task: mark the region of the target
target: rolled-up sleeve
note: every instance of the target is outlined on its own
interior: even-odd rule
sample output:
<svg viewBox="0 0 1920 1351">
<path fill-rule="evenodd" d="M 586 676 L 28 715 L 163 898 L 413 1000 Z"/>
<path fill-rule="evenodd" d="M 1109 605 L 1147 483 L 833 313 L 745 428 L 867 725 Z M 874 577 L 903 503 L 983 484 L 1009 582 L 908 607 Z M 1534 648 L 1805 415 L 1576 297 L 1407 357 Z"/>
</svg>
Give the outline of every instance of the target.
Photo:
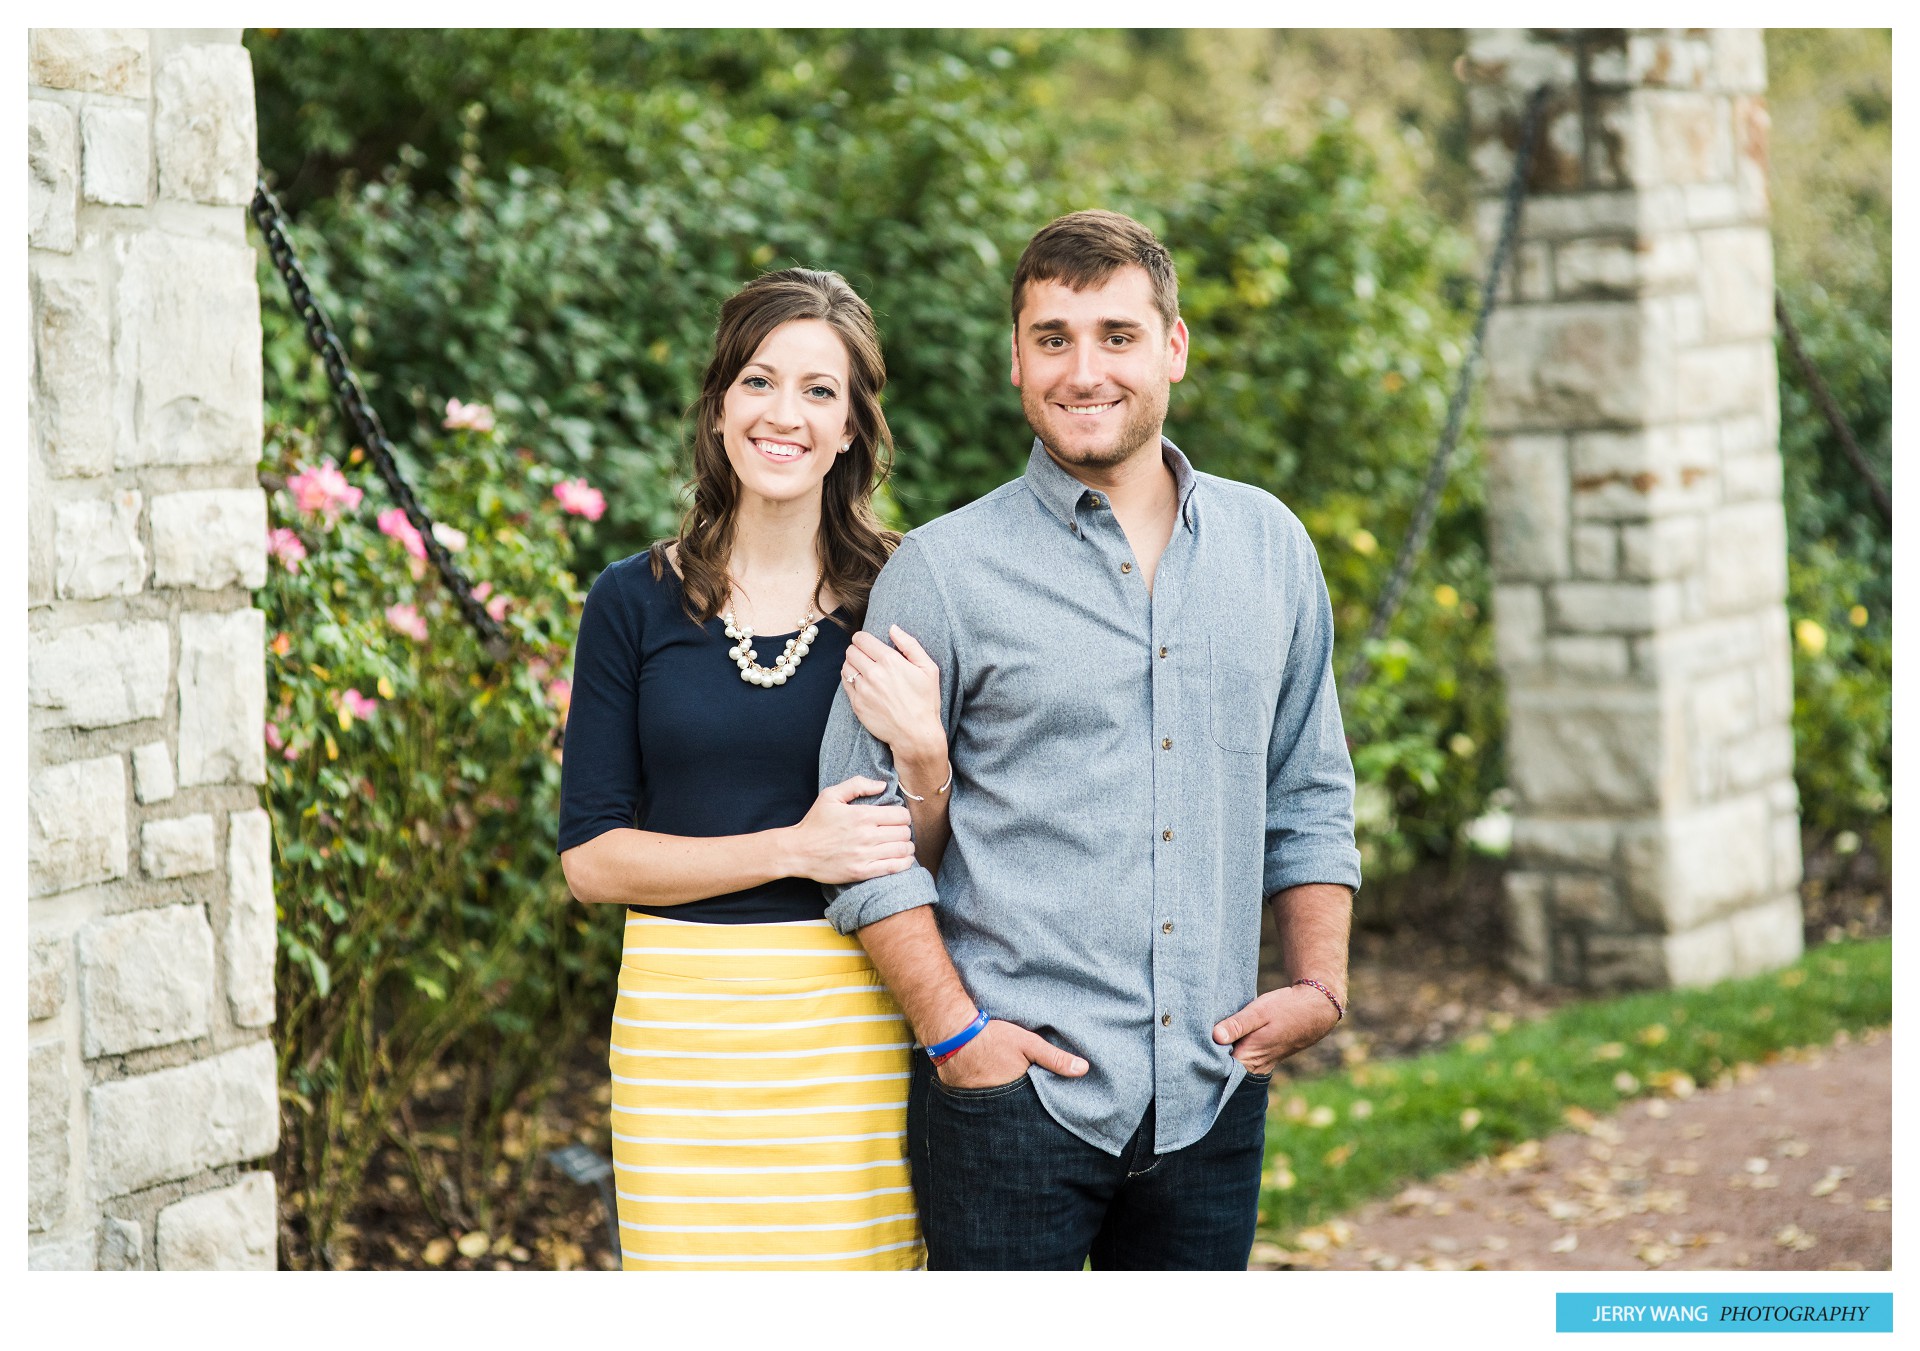
<svg viewBox="0 0 1920 1351">
<path fill-rule="evenodd" d="M 1334 631 L 1328 591 L 1313 545 L 1298 521 L 1291 521 L 1295 567 L 1289 568 L 1293 629 L 1269 746 L 1263 892 L 1269 896 L 1286 888 L 1311 883 L 1335 883 L 1359 890 L 1360 860 L 1353 833 L 1354 778 L 1332 671 Z"/>
<path fill-rule="evenodd" d="M 864 630 L 885 641 L 892 625 L 897 625 L 918 640 L 940 671 L 942 719 L 950 740 L 957 716 L 955 695 L 957 675 L 953 631 L 924 548 L 910 536 L 903 541 L 880 573 L 870 595 Z M 904 805 L 889 746 L 869 733 L 854 714 L 843 686 L 834 697 L 820 752 L 819 783 L 822 790 L 856 776 L 882 780 L 889 786 L 881 793 L 858 801 L 866 805 Z M 824 884 L 829 902 L 825 917 L 844 935 L 914 907 L 937 904 L 934 877 L 917 862 L 904 871 L 846 885 Z"/>
</svg>

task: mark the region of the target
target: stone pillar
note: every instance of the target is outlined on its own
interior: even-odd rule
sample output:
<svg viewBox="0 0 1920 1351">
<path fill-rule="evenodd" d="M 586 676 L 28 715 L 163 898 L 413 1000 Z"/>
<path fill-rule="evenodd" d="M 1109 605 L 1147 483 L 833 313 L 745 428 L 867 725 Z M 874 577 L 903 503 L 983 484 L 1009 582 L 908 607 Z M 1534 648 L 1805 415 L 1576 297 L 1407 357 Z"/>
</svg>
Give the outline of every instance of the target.
<svg viewBox="0 0 1920 1351">
<path fill-rule="evenodd" d="M 276 1232 L 273 1176 L 245 1167 L 274 1151 L 278 1120 L 271 994 L 276 943 L 268 818 L 263 809 L 264 622 L 249 593 L 265 580 L 266 504 L 256 478 L 262 438 L 261 336 L 254 266 L 244 215 L 256 168 L 251 64 L 235 30 L 32 30 L 29 39 L 29 267 L 32 337 L 29 471 L 29 1265 L 37 1268 L 274 1267 Z"/>
<path fill-rule="evenodd" d="M 1530 978 L 1600 986 L 1701 984 L 1790 962 L 1802 949 L 1797 801 L 1792 775 L 1792 699 L 1768 217 L 1764 46 L 1760 30 L 1504 30 L 1470 30 L 1465 60 L 1483 248 L 1491 249 L 1528 92 L 1544 81 L 1553 85 L 1513 273 L 1489 332 L 1484 412 L 1499 659 L 1508 685 L 1515 830 L 1507 892 L 1515 968 Z"/>
</svg>

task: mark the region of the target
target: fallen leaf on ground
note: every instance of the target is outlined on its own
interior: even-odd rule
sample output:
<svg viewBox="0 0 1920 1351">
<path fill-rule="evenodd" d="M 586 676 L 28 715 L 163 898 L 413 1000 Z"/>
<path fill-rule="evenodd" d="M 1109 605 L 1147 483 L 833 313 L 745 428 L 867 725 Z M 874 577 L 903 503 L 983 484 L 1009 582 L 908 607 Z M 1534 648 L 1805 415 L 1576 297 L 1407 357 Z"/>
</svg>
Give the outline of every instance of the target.
<svg viewBox="0 0 1920 1351">
<path fill-rule="evenodd" d="M 438 1237 L 427 1243 L 421 1254 L 421 1260 L 430 1266 L 438 1267 L 444 1264 L 453 1253 L 453 1245 L 451 1241 L 443 1237 Z"/>
<path fill-rule="evenodd" d="M 456 1246 L 461 1255 L 471 1259 L 476 1259 L 485 1255 L 492 1241 L 490 1235 L 482 1231 L 475 1230 L 462 1235 Z"/>
<path fill-rule="evenodd" d="M 1549 1251 L 1558 1254 L 1570 1253 L 1576 1250 L 1578 1246 L 1578 1234 L 1569 1232 L 1552 1241 L 1548 1246 Z"/>
<path fill-rule="evenodd" d="M 1409 1187 L 1402 1190 L 1392 1201 L 1391 1208 L 1395 1213 L 1406 1213 L 1413 1210 L 1429 1206 L 1437 1199 L 1437 1194 L 1430 1189 L 1419 1187 Z"/>
<path fill-rule="evenodd" d="M 1776 1231 L 1773 1236 L 1774 1244 L 1796 1252 L 1807 1251 L 1818 1244 L 1818 1236 L 1802 1230 L 1799 1226 L 1790 1224 Z"/>
<path fill-rule="evenodd" d="M 1840 1183 L 1850 1177 L 1853 1171 L 1850 1167 L 1835 1165 L 1829 1167 L 1823 1177 L 1812 1185 L 1809 1191 L 1809 1195 L 1816 1198 L 1828 1196 L 1836 1191 Z"/>
</svg>

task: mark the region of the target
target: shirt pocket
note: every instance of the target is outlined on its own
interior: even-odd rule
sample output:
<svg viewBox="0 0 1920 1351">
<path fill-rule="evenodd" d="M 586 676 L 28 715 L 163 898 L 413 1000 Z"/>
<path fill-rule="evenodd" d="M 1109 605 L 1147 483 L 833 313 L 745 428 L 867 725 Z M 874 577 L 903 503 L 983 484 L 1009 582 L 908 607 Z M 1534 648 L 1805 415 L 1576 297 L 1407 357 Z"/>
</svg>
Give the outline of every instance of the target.
<svg viewBox="0 0 1920 1351">
<path fill-rule="evenodd" d="M 1211 735 L 1216 745 L 1223 750 L 1243 754 L 1265 754 L 1269 744 L 1275 703 L 1270 675 L 1257 671 L 1248 656 L 1235 648 L 1231 640 L 1217 636 L 1210 641 L 1209 716 Z"/>
</svg>

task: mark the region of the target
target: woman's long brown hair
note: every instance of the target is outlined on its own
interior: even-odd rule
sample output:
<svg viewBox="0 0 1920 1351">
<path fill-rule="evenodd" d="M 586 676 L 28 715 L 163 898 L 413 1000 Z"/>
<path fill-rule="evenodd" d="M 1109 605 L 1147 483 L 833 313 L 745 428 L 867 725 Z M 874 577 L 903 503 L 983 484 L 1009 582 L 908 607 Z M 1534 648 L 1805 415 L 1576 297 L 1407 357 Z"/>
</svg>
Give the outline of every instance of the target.
<svg viewBox="0 0 1920 1351">
<path fill-rule="evenodd" d="M 847 349 L 850 370 L 849 449 L 837 454 L 823 482 L 818 547 L 823 578 L 812 599 L 817 610 L 825 589 L 842 603 L 842 627 L 856 627 L 863 620 L 872 584 L 901 536 L 881 526 L 870 499 L 890 471 L 894 444 L 879 399 L 887 377 L 872 310 L 837 272 L 792 268 L 761 275 L 724 302 L 699 396 L 689 411 L 693 434 L 692 503 L 683 517 L 677 539 L 677 560 L 688 616 L 702 625 L 719 614 L 731 589 L 727 574 L 739 501 L 739 483 L 718 430 L 726 391 L 769 335 L 786 322 L 810 318 L 830 324 Z M 651 547 L 653 576 L 663 577 L 668 541 Z"/>
</svg>

